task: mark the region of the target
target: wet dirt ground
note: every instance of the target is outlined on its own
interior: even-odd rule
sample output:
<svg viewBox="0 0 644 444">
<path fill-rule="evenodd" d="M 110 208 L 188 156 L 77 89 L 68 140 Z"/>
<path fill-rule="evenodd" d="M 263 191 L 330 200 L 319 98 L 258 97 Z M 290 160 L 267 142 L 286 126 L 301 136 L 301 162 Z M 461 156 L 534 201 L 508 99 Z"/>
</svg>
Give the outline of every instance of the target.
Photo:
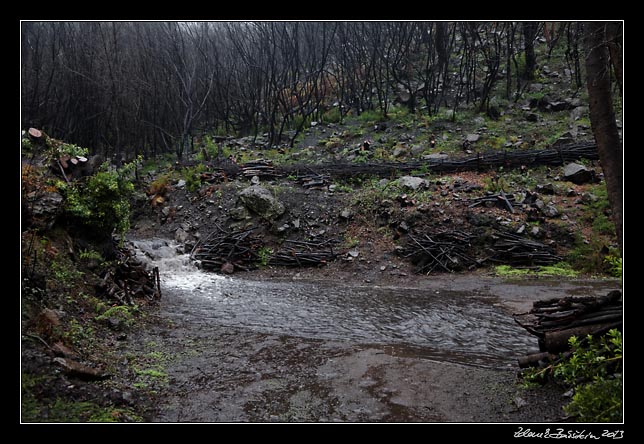
<svg viewBox="0 0 644 444">
<path fill-rule="evenodd" d="M 528 310 L 534 300 L 580 294 L 601 296 L 617 286 L 615 280 L 541 280 L 514 282 L 484 276 L 462 275 L 412 279 L 394 288 L 373 283 L 356 287 L 343 283 L 340 275 L 333 281 L 300 275 L 296 286 L 286 273 L 267 283 L 263 274 L 224 281 L 202 273 L 185 282 L 179 271 L 165 280 L 163 298 L 158 311 L 148 316 L 150 326 L 128 340 L 130 353 L 163 353 L 167 381 L 157 386 L 148 418 L 150 422 L 422 422 L 506 423 L 557 422 L 564 420 L 565 389 L 552 386 L 529 390 L 518 385 L 516 357 L 535 350 L 538 343 L 519 327 L 512 327 L 512 314 Z M 402 308 L 396 324 L 378 320 L 378 304 L 392 304 L 391 295 Z M 292 301 L 292 286 L 301 297 L 303 287 L 311 293 L 303 306 Z M 353 312 L 350 317 L 336 317 L 333 309 Z M 478 309 L 479 321 L 464 315 Z M 415 327 L 429 323 L 437 326 L 426 331 Z M 513 346 L 501 348 L 504 334 Z M 409 328 L 411 340 L 405 340 L 404 328 Z M 404 317 L 407 312 L 416 313 L 412 320 Z M 380 323 L 382 328 L 372 329 L 368 324 Z M 346 299 L 361 301 L 356 305 L 347 304 Z M 453 313 L 449 316 L 434 318 L 436 314 Z M 489 340 L 478 341 L 478 336 L 490 336 Z M 281 307 L 278 311 L 262 307 Z"/>
</svg>

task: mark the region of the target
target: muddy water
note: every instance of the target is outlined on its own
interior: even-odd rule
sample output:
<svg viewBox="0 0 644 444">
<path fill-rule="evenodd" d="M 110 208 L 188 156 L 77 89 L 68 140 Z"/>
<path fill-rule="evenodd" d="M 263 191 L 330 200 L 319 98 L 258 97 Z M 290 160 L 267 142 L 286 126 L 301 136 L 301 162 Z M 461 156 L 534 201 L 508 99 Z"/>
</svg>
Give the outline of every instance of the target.
<svg viewBox="0 0 644 444">
<path fill-rule="evenodd" d="M 187 255 L 177 255 L 175 246 L 163 240 L 135 241 L 141 258 L 160 268 L 166 310 L 196 326 L 217 325 L 246 328 L 258 332 L 324 340 L 347 341 L 355 343 L 412 346 L 425 357 L 452 362 L 493 367 L 510 365 L 519 356 L 536 346 L 535 338 L 514 323 L 512 316 L 490 298 L 471 291 L 453 290 L 414 290 L 344 285 L 340 283 L 263 282 L 228 277 L 202 272 L 189 262 Z"/>
<path fill-rule="evenodd" d="M 167 356 L 164 369 L 168 374 L 167 382 L 155 384 L 156 396 L 148 419 L 153 422 L 554 422 L 562 419 L 561 407 L 567 400 L 557 388 L 527 391 L 516 385 L 516 357 L 536 347 L 536 340 L 513 322 L 511 313 L 529 310 L 534 300 L 579 294 L 600 295 L 615 287 L 615 282 L 547 280 L 512 282 L 478 276 L 437 276 L 419 283 L 405 283 L 411 288 L 362 286 L 349 282 L 274 280 L 256 281 L 201 272 L 183 255 L 176 255 L 176 246 L 165 240 L 154 239 L 134 242 L 142 259 L 160 268 L 163 293 L 160 308 L 150 326 L 128 342 L 133 354 Z"/>
</svg>

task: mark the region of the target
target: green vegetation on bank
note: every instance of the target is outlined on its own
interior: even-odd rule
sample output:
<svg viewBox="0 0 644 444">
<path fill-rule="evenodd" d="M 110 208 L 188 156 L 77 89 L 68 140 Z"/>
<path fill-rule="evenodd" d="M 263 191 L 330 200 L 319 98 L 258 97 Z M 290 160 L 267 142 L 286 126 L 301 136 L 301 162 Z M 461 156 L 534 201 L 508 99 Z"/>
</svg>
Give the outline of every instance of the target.
<svg viewBox="0 0 644 444">
<path fill-rule="evenodd" d="M 528 386 L 549 381 L 565 385 L 573 390 L 572 400 L 564 409 L 566 413 L 580 422 L 619 422 L 623 420 L 623 404 L 622 399 L 623 391 L 622 368 L 622 333 L 617 330 L 611 330 L 605 335 L 598 337 L 588 336 L 584 338 L 571 337 L 569 341 L 573 353 L 568 357 L 562 357 L 561 360 L 544 368 L 533 368 L 524 371 L 522 375 L 524 383 Z"/>
</svg>

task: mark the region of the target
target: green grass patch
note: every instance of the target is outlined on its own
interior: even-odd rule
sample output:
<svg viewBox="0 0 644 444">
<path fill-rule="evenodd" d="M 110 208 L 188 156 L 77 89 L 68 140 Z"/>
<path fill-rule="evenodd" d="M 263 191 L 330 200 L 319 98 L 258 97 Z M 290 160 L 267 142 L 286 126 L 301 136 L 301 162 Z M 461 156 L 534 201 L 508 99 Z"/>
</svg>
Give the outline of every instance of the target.
<svg viewBox="0 0 644 444">
<path fill-rule="evenodd" d="M 500 277 L 508 277 L 510 278 L 536 276 L 545 277 L 549 276 L 570 277 L 574 277 L 578 276 L 578 272 L 573 269 L 569 263 L 561 262 L 556 264 L 547 266 L 540 266 L 533 269 L 521 268 L 517 268 L 507 265 L 502 265 L 496 266 L 494 270 L 496 275 Z"/>
</svg>

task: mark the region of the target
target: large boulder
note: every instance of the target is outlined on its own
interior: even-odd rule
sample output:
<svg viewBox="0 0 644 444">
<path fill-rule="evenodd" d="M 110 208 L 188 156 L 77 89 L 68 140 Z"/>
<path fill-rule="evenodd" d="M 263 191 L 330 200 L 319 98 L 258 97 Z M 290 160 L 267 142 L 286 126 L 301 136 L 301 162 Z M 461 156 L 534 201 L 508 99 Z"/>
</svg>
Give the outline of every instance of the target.
<svg viewBox="0 0 644 444">
<path fill-rule="evenodd" d="M 264 187 L 258 185 L 254 185 L 245 189 L 239 194 L 239 198 L 246 208 L 250 211 L 270 220 L 278 218 L 285 212 L 285 208 L 284 204 L 274 197 L 272 193 Z"/>
<path fill-rule="evenodd" d="M 575 163 L 571 163 L 565 166 L 563 174 L 565 180 L 572 182 L 576 184 L 583 184 L 592 181 L 594 177 L 594 171 L 591 170 L 582 165 Z"/>
<path fill-rule="evenodd" d="M 428 181 L 419 177 L 411 176 L 403 176 L 398 179 L 398 183 L 401 188 L 408 189 L 414 191 L 421 189 L 428 188 L 429 184 Z"/>
</svg>

